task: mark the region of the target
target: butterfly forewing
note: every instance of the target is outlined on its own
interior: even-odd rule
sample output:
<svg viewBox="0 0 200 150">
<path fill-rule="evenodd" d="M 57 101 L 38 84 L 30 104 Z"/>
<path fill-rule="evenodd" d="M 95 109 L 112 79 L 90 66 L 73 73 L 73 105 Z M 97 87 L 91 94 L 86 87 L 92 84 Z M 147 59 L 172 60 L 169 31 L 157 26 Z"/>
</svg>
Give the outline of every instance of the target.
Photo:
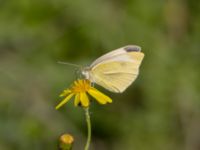
<svg viewBox="0 0 200 150">
<path fill-rule="evenodd" d="M 135 51 L 136 52 L 137 50 L 137 52 L 141 51 L 141 48 L 139 46 L 133 45 L 129 45 L 127 46 L 122 47 L 118 49 L 117 49 L 105 54 L 94 61 L 90 66 L 91 68 L 95 66 L 108 60 L 112 60 L 117 58 L 118 57 L 119 59 L 121 55 L 122 58 L 124 54 Z"/>
</svg>

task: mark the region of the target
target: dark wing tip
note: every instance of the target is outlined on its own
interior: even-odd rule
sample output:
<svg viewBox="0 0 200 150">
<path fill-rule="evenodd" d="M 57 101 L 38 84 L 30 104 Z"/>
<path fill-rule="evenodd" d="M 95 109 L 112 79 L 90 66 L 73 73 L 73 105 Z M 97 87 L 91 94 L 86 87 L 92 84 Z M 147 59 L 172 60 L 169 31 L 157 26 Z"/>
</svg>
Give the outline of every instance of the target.
<svg viewBox="0 0 200 150">
<path fill-rule="evenodd" d="M 140 52 L 141 51 L 141 47 L 132 45 L 130 45 L 125 47 L 124 46 L 124 50 L 127 52 L 131 52 L 135 51 L 136 52 Z"/>
</svg>

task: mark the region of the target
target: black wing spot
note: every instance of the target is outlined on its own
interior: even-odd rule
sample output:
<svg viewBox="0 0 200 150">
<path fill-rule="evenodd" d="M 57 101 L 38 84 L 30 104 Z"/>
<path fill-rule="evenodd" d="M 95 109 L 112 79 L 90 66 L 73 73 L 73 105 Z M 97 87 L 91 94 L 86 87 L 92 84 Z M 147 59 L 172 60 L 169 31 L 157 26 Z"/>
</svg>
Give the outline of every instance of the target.
<svg viewBox="0 0 200 150">
<path fill-rule="evenodd" d="M 141 48 L 138 46 L 128 46 L 123 49 L 127 52 L 133 52 L 133 51 L 137 52 L 141 51 Z"/>
</svg>

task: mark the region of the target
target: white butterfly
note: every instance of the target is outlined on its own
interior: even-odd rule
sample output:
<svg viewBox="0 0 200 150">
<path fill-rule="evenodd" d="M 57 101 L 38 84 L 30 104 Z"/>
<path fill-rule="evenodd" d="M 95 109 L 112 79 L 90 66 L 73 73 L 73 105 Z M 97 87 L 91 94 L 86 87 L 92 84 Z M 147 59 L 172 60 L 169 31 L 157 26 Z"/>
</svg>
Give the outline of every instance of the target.
<svg viewBox="0 0 200 150">
<path fill-rule="evenodd" d="M 81 72 L 85 77 L 87 79 L 94 83 L 95 83 L 103 87 L 112 92 L 119 93 L 123 92 L 137 77 L 139 73 L 139 68 L 145 54 L 141 52 L 141 48 L 139 46 L 131 45 L 127 45 L 129 46 L 122 47 L 118 49 L 112 51 L 102 56 L 97 59 L 88 67 L 84 68 Z"/>
</svg>

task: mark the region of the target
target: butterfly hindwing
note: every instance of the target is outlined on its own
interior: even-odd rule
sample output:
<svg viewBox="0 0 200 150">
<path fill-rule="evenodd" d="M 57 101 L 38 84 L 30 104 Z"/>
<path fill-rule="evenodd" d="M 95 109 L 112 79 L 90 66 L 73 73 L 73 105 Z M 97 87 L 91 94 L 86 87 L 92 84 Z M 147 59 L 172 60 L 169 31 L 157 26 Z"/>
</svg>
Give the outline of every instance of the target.
<svg viewBox="0 0 200 150">
<path fill-rule="evenodd" d="M 119 93 L 124 91 L 137 77 L 139 72 L 139 67 L 144 56 L 145 55 L 141 52 L 130 51 L 126 51 L 120 54 L 119 53 L 113 56 L 106 54 L 107 56 L 104 55 L 97 64 L 92 66 L 90 72 L 91 80 L 101 86 L 113 92 Z M 105 60 L 103 60 L 103 57 L 104 57 Z"/>
</svg>

